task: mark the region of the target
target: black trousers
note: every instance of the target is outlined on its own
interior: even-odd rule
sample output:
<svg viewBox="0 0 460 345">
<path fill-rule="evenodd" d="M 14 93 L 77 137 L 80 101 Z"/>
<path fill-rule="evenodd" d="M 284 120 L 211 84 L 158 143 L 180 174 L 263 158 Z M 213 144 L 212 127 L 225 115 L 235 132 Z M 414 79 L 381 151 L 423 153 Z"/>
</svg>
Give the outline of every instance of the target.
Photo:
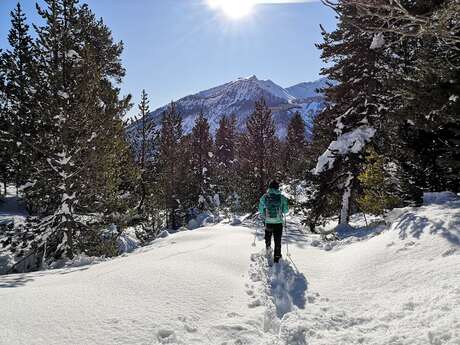
<svg viewBox="0 0 460 345">
<path fill-rule="evenodd" d="M 266 247 L 271 247 L 271 239 L 273 234 L 275 246 L 274 247 L 274 258 L 277 259 L 281 258 L 281 242 L 282 238 L 283 224 L 266 224 L 265 229 L 265 239 Z"/>
</svg>

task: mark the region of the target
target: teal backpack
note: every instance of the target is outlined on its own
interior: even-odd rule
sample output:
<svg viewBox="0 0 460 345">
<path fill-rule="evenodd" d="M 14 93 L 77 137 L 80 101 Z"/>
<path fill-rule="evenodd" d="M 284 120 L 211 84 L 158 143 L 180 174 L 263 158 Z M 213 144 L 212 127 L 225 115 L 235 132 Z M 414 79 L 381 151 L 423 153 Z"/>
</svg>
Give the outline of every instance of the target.
<svg viewBox="0 0 460 345">
<path fill-rule="evenodd" d="M 270 221 L 274 222 L 278 221 L 282 219 L 281 198 L 281 194 L 277 194 L 267 193 L 265 196 L 265 220 L 266 222 L 270 222 Z"/>
</svg>

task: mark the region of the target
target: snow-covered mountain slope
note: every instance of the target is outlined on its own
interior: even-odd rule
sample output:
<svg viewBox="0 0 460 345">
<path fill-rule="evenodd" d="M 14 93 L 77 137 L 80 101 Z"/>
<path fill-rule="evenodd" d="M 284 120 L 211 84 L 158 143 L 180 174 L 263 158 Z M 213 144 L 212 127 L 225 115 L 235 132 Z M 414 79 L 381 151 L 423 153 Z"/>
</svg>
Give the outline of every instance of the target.
<svg viewBox="0 0 460 345">
<path fill-rule="evenodd" d="M 249 224 L 238 227 L 223 224 L 180 233 L 155 241 L 152 245 L 125 256 L 90 266 L 0 277 L 0 344 L 17 345 L 143 344 L 200 344 L 213 345 L 256 344 L 323 345 L 340 344 L 459 345 L 460 332 L 460 201 L 455 195 L 447 197 L 436 194 L 428 197 L 426 206 L 393 210 L 387 219 L 388 224 L 360 230 L 341 241 L 324 244 L 317 235 L 303 235 L 297 219 L 288 219 L 289 259 L 283 246 L 284 261 L 272 267 L 268 266 L 260 234 L 255 247 L 251 246 L 257 226 Z"/>
<path fill-rule="evenodd" d="M 298 99 L 307 99 L 318 95 L 318 89 L 327 88 L 330 82 L 327 78 L 323 78 L 313 82 L 306 82 L 302 83 L 286 88 L 286 91 L 291 95 Z"/>
<path fill-rule="evenodd" d="M 263 97 L 272 109 L 278 135 L 284 138 L 289 120 L 296 111 L 300 111 L 307 125 L 307 135 L 311 133 L 314 116 L 324 107 L 324 100 L 322 95 L 314 93 L 315 85 L 321 86 L 325 83 L 323 79 L 316 82 L 308 83 L 309 87 L 308 94 L 299 92 L 301 99 L 270 80 L 259 80 L 255 75 L 248 78 L 240 78 L 234 81 L 180 99 L 176 102 L 177 108 L 183 118 L 185 132 L 190 132 L 199 113 L 203 111 L 210 123 L 211 130 L 214 134 L 222 116 L 234 114 L 237 116 L 239 128 L 243 129 L 247 119 L 254 109 L 254 103 Z M 151 118 L 156 124 L 160 122 L 163 112 L 167 109 L 168 104 L 150 113 Z M 298 86 L 294 91 L 302 87 Z"/>
</svg>

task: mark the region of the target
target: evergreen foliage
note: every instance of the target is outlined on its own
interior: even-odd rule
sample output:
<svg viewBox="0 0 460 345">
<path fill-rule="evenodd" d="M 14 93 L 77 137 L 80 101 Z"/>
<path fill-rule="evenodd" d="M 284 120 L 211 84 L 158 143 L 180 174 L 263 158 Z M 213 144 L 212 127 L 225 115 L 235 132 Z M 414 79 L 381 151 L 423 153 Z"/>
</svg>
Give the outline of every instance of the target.
<svg viewBox="0 0 460 345">
<path fill-rule="evenodd" d="M 306 171 L 308 141 L 306 137 L 306 130 L 305 123 L 300 113 L 296 112 L 288 124 L 287 136 L 285 144 L 285 151 L 284 172 L 289 178 L 298 180 L 304 178 Z"/>
<path fill-rule="evenodd" d="M 184 207 L 184 199 L 182 198 L 186 182 L 184 178 L 187 171 L 184 169 L 186 162 L 184 158 L 185 154 L 183 147 L 183 139 L 182 119 L 176 108 L 175 104 L 172 102 L 168 109 L 164 112 L 159 133 L 159 139 L 158 154 L 156 164 L 158 184 L 157 193 L 161 207 L 166 213 L 166 226 L 170 229 L 176 229 L 180 227 L 181 223 L 181 212 Z"/>
<path fill-rule="evenodd" d="M 256 103 L 254 111 L 247 120 L 247 131 L 240 136 L 238 148 L 238 154 L 240 167 L 239 174 L 240 187 L 239 191 L 240 195 L 244 195 L 243 203 L 243 207 L 249 210 L 255 209 L 259 199 L 266 191 L 269 180 L 278 176 L 279 172 L 279 163 L 281 160 L 280 144 L 276 136 L 276 132 L 270 108 L 266 105 L 266 100 L 262 99 Z"/>
<path fill-rule="evenodd" d="M 144 89 L 142 91 L 140 104 L 138 105 L 139 111 L 138 115 L 135 119 L 135 133 L 133 136 L 132 143 L 134 150 L 136 164 L 139 170 L 139 180 L 138 193 L 140 199 L 137 208 L 139 213 L 143 215 L 147 203 L 153 202 L 150 199 L 146 202 L 151 194 L 150 188 L 153 184 L 152 167 L 152 158 L 154 157 L 155 153 L 156 130 L 153 122 L 149 121 L 148 115 L 150 110 L 148 96 Z"/>
<path fill-rule="evenodd" d="M 351 197 L 358 184 L 356 178 L 359 173 L 363 158 L 361 150 L 352 149 L 355 142 L 359 140 L 367 142 L 373 137 L 372 129 L 380 126 L 385 106 L 382 102 L 385 90 L 379 77 L 379 67 L 385 63 L 386 55 L 379 51 L 370 48 L 372 41 L 372 35 L 363 33 L 358 27 L 365 25 L 366 18 L 360 18 L 356 16 L 356 10 L 340 3 L 337 8 L 340 14 L 340 19 L 337 29 L 331 33 L 323 32 L 324 43 L 317 45 L 322 51 L 322 58 L 327 62 L 334 62 L 332 66 L 323 69 L 322 73 L 338 83 L 325 90 L 326 99 L 329 104 L 323 115 L 323 125 L 334 128 L 335 143 L 340 143 L 345 137 L 351 137 L 354 142 L 341 144 L 350 146 L 341 151 L 332 146 L 323 153 L 323 157 L 329 156 L 332 163 L 325 166 L 319 159 L 316 171 L 325 180 L 334 182 L 336 186 L 331 189 L 339 190 L 342 197 L 340 223 L 347 224 L 351 211 Z M 359 132 L 367 132 L 372 133 L 366 138 L 359 138 Z M 325 195 L 318 195 L 320 199 Z"/>
<path fill-rule="evenodd" d="M 17 182 L 25 184 L 23 191 L 30 213 L 35 216 L 30 218 L 26 227 L 11 242 L 33 251 L 44 259 L 72 258 L 75 254 L 91 252 L 103 242 L 103 229 L 110 223 L 117 224 L 117 230 L 120 234 L 124 223 L 121 216 L 130 206 L 130 197 L 126 195 L 131 188 L 132 161 L 121 118 L 129 107 L 129 97 L 121 98 L 116 84 L 125 74 L 120 59 L 123 47 L 121 43 L 114 43 L 109 29 L 101 20 L 97 20 L 87 5 L 80 6 L 76 0 L 45 0 L 43 8 L 37 5 L 37 10 L 44 24 L 36 29 L 37 37 L 33 45 L 19 7 L 12 14 L 12 28 L 10 34 L 10 43 L 13 49 L 4 57 L 8 102 L 7 111 L 10 116 L 6 136 L 13 137 L 19 149 L 14 151 L 14 160 L 23 172 L 15 173 Z M 89 213 L 101 215 L 97 217 L 84 216 Z M 27 159 L 29 164 L 20 162 Z"/>
<path fill-rule="evenodd" d="M 400 2 L 377 1 L 370 3 L 343 0 L 336 3 L 325 2 L 337 12 L 339 23 L 337 29 L 331 33 L 323 32 L 324 43 L 318 44 L 325 61 L 332 64 L 322 71 L 330 79 L 339 82 L 325 90 L 328 106 L 315 120 L 312 146 L 309 151 L 310 157 L 319 158 L 316 170 L 317 176 L 312 178 L 314 197 L 308 207 L 306 222 L 314 229 L 316 221 L 330 214 L 331 206 L 326 200 L 336 200 L 337 192 L 342 195 L 340 216 L 341 222 L 345 222 L 355 206 L 373 213 L 381 213 L 385 209 L 400 205 L 420 205 L 423 191 L 459 191 L 459 124 L 458 109 L 459 65 L 458 44 L 454 39 L 458 32 L 458 24 L 445 18 L 455 18 L 454 1 L 426 2 L 422 1 Z M 371 129 L 366 137 L 362 136 L 364 127 Z M 419 21 L 417 25 L 412 22 L 416 15 Z M 364 155 L 366 145 L 371 146 Z M 442 32 L 450 24 L 450 29 Z M 338 213 L 338 204 L 334 208 Z"/>
<path fill-rule="evenodd" d="M 222 201 L 232 203 L 229 199 L 233 199 L 237 184 L 237 176 L 238 164 L 236 148 L 238 135 L 237 128 L 237 120 L 235 115 L 229 116 L 223 116 L 220 121 L 215 137 L 214 156 L 214 182 L 217 187 L 219 195 Z"/>
<path fill-rule="evenodd" d="M 211 184 L 213 149 L 213 140 L 210 133 L 208 120 L 204 116 L 203 112 L 200 112 L 199 116 L 197 117 L 190 137 L 191 143 L 191 157 L 190 164 L 191 180 L 190 178 L 192 195 L 199 198 L 197 200 L 193 200 L 193 203 L 198 206 L 199 209 L 204 210 L 212 208 L 213 204 L 213 195 L 214 195 Z"/>
<path fill-rule="evenodd" d="M 34 109 L 37 98 L 37 85 L 38 75 L 34 44 L 29 33 L 29 27 L 26 22 L 26 17 L 19 3 L 11 13 L 11 28 L 8 35 L 8 41 L 11 49 L 1 55 L 1 68 L 4 76 L 2 116 L 3 127 L 2 144 L 3 148 L 2 159 L 4 168 L 3 181 L 13 183 L 18 186 L 28 182 L 28 177 L 35 168 L 33 163 L 38 159 L 38 152 L 32 148 L 37 142 L 40 129 L 42 125 L 35 113 Z"/>
<path fill-rule="evenodd" d="M 397 195 L 397 185 L 398 181 L 395 178 L 395 172 L 390 169 L 396 165 L 387 163 L 384 156 L 379 154 L 370 146 L 366 151 L 365 158 L 365 162 L 363 166 L 363 170 L 357 177 L 363 192 L 358 196 L 356 201 L 360 210 L 370 214 L 379 215 L 383 215 L 385 210 L 401 206 L 401 201 Z"/>
</svg>

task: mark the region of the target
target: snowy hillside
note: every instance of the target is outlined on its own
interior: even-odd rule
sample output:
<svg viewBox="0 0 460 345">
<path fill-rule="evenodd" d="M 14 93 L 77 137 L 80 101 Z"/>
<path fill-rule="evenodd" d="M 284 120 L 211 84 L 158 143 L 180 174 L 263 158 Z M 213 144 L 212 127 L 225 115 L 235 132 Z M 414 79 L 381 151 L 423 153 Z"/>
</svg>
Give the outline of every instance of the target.
<svg viewBox="0 0 460 345">
<path fill-rule="evenodd" d="M 270 80 L 259 80 L 255 75 L 247 78 L 240 78 L 234 81 L 180 99 L 175 103 L 184 120 L 184 132 L 190 132 L 194 124 L 196 117 L 202 109 L 210 124 L 213 134 L 218 126 L 220 118 L 225 115 L 236 114 L 240 128 L 244 128 L 247 117 L 254 109 L 254 103 L 263 97 L 271 108 L 277 128 L 277 134 L 281 137 L 285 136 L 288 121 L 296 111 L 300 111 L 307 125 L 307 134 L 311 134 L 313 118 L 324 106 L 324 100 L 322 95 L 316 93 L 314 89 L 325 86 L 325 80 L 321 79 L 315 82 L 307 83 L 308 87 L 303 89 L 303 84 L 293 87 L 294 94 L 290 93 L 290 88 L 285 89 Z M 158 124 L 161 119 L 161 115 L 167 109 L 168 104 L 150 113 L 150 118 Z"/>
<path fill-rule="evenodd" d="M 326 78 L 322 78 L 318 80 L 313 82 L 306 82 L 302 83 L 286 88 L 286 90 L 289 94 L 298 99 L 307 99 L 318 95 L 317 90 L 323 88 L 327 88 L 330 81 Z"/>
<path fill-rule="evenodd" d="M 460 264 L 460 200 L 454 195 L 427 195 L 424 207 L 396 209 L 387 217 L 387 223 L 356 231 L 355 235 L 336 242 L 325 243 L 317 236 L 303 234 L 297 220 L 291 217 L 288 223 L 291 259 L 272 267 L 268 266 L 260 234 L 255 247 L 251 246 L 256 228 L 252 223 L 235 227 L 223 224 L 180 233 L 156 241 L 151 245 L 134 253 L 95 265 L 35 273 L 0 276 L 1 325 L 0 340 L 1 345 L 124 344 L 290 344 L 294 345 L 369 344 L 429 344 L 458 345 L 460 337 L 460 276 L 457 271 Z M 361 217 L 354 217 L 354 224 L 359 227 Z M 283 254 L 286 259 L 286 249 L 283 245 Z"/>
</svg>

